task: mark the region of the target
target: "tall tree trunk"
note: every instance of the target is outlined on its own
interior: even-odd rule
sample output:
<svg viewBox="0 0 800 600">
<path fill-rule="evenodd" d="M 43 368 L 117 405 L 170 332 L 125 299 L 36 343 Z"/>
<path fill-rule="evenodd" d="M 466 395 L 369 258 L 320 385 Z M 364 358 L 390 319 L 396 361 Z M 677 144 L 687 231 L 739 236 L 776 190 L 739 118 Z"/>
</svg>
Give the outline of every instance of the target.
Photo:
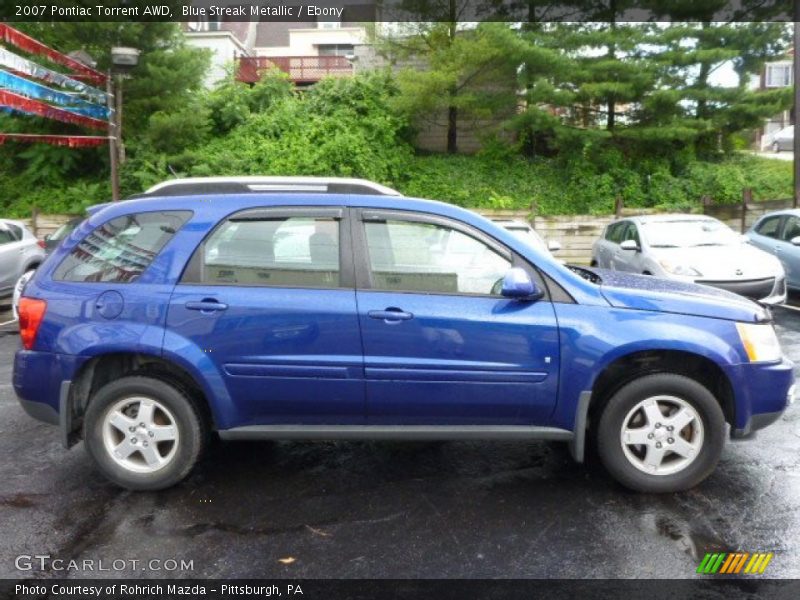
<svg viewBox="0 0 800 600">
<path fill-rule="evenodd" d="M 454 101 L 458 93 L 458 87 L 454 86 L 449 89 L 448 96 L 449 101 L 448 110 L 447 133 L 447 154 L 455 154 L 458 150 L 458 112 L 457 107 Z M 457 33 L 457 5 L 456 0 L 449 0 L 449 16 L 450 20 L 448 33 L 450 46 L 454 43 Z"/>
<path fill-rule="evenodd" d="M 615 0 L 612 0 L 610 8 L 611 12 L 610 17 L 610 28 L 612 32 L 612 39 L 608 49 L 608 55 L 609 59 L 614 60 L 616 59 L 616 46 L 615 39 L 613 36 L 616 32 L 616 4 Z M 613 130 L 615 126 L 615 119 L 616 103 L 613 93 L 609 97 L 607 104 L 607 130 Z"/>
<path fill-rule="evenodd" d="M 458 152 L 458 132 L 457 128 L 458 124 L 458 111 L 457 107 L 451 104 L 448 108 L 447 139 L 447 154 L 454 154 Z"/>
</svg>

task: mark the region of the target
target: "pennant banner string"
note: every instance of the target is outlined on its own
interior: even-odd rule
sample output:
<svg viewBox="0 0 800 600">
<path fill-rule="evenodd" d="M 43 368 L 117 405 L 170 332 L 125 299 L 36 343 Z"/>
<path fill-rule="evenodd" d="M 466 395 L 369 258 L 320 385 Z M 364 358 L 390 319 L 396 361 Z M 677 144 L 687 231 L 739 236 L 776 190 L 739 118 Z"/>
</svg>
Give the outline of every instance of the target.
<svg viewBox="0 0 800 600">
<path fill-rule="evenodd" d="M 99 104 L 105 104 L 107 97 L 105 93 L 91 86 L 46 68 L 13 53 L 0 47 L 0 65 L 27 76 L 76 91 L 87 96 L 90 100 Z"/>
<path fill-rule="evenodd" d="M 57 104 L 72 112 L 99 119 L 108 120 L 110 110 L 106 107 L 91 103 L 70 94 L 50 88 L 0 69 L 0 89 L 7 89 L 25 96 Z"/>
<path fill-rule="evenodd" d="M 103 85 L 107 79 L 106 75 L 76 60 L 53 49 L 6 24 L 0 22 L 0 39 L 26 52 L 46 57 L 53 62 L 69 68 L 97 84 Z"/>
<path fill-rule="evenodd" d="M 7 141 L 13 141 L 33 143 L 46 143 L 57 146 L 80 147 L 94 147 L 102 145 L 108 142 L 109 138 L 101 136 L 76 136 L 54 135 L 21 134 L 15 133 L 0 133 L 0 145 Z"/>
<path fill-rule="evenodd" d="M 9 91 L 0 89 L 0 106 L 9 108 L 26 114 L 38 116 L 63 122 L 92 128 L 102 130 L 108 130 L 108 122 L 81 115 L 34 100 L 25 97 Z"/>
</svg>

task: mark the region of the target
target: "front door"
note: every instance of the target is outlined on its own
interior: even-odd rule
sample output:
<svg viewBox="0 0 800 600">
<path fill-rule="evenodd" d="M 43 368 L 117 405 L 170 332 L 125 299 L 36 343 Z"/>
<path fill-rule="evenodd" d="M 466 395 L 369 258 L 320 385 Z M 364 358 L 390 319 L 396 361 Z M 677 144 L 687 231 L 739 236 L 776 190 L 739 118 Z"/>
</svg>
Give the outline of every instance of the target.
<svg viewBox="0 0 800 600">
<path fill-rule="evenodd" d="M 499 294 L 501 279 L 511 266 L 522 266 L 538 278 L 534 269 L 494 240 L 459 222 L 417 213 L 363 210 L 354 222 L 354 246 L 357 259 L 358 309 L 364 347 L 368 421 L 373 424 L 462 425 L 545 425 L 556 403 L 559 362 L 558 328 L 550 300 L 523 301 L 507 299 Z"/>
<path fill-rule="evenodd" d="M 172 295 L 167 326 L 203 349 L 221 375 L 234 404 L 227 427 L 274 424 L 363 424 L 365 411 L 362 354 L 352 277 L 352 261 L 342 208 L 309 208 L 257 209 L 241 212 L 223 221 L 200 246 Z"/>
</svg>

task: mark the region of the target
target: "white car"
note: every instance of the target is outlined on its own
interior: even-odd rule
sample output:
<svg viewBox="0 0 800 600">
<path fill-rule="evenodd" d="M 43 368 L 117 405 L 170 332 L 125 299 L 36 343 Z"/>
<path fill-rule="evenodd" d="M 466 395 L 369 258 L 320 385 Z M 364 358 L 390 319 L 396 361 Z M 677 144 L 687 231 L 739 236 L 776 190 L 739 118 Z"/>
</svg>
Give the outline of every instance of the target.
<svg viewBox="0 0 800 600">
<path fill-rule="evenodd" d="M 41 242 L 20 222 L 12 220 L 0 219 L 0 301 L 14 296 L 19 278 L 28 272 L 32 273 L 44 259 L 45 251 Z"/>
<path fill-rule="evenodd" d="M 780 304 L 786 301 L 786 279 L 783 267 L 775 257 L 753 246 L 743 237 L 718 220 L 707 216 L 697 215 L 655 215 L 626 218 L 609 224 L 604 230 L 602 237 L 593 244 L 592 266 L 708 285 L 734 292 L 765 304 Z"/>
<path fill-rule="evenodd" d="M 551 240 L 547 241 L 527 223 L 518 220 L 504 219 L 494 219 L 493 221 L 509 231 L 516 237 L 523 241 L 528 243 L 535 248 L 547 254 L 552 254 L 561 250 L 561 244 L 557 241 Z"/>
</svg>

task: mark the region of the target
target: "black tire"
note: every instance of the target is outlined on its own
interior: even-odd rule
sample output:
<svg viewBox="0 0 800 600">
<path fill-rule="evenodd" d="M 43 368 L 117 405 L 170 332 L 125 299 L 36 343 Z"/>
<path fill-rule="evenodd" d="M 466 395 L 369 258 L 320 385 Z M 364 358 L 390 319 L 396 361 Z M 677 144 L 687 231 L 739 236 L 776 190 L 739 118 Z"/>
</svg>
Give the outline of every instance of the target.
<svg viewBox="0 0 800 600">
<path fill-rule="evenodd" d="M 91 399 L 84 417 L 84 438 L 88 453 L 104 476 L 123 488 L 138 491 L 151 491 L 167 488 L 183 480 L 190 472 L 203 452 L 208 439 L 207 428 L 199 410 L 190 397 L 178 387 L 157 378 L 136 375 L 121 378 L 102 387 Z M 116 463 L 104 444 L 103 429 L 106 415 L 117 402 L 127 397 L 145 397 L 154 399 L 168 409 L 174 418 L 178 433 L 177 448 L 169 461 L 155 472 L 141 473 L 129 470 Z"/>
<path fill-rule="evenodd" d="M 590 267 L 598 267 L 598 261 L 596 260 L 591 260 Z"/>
<path fill-rule="evenodd" d="M 774 142 L 772 148 L 774 153 L 779 153 L 780 151 L 780 146 L 778 142 Z"/>
<path fill-rule="evenodd" d="M 718 463 L 725 441 L 726 426 L 724 416 L 718 401 L 708 389 L 693 379 L 678 374 L 660 373 L 641 377 L 625 385 L 613 395 L 605 406 L 599 420 L 596 439 L 598 453 L 605 468 L 619 483 L 635 491 L 654 493 L 666 493 L 686 490 L 697 485 L 712 473 Z M 703 441 L 699 451 L 692 461 L 681 470 L 671 474 L 651 474 L 640 470 L 627 458 L 620 438 L 625 419 L 638 403 L 648 398 L 660 395 L 677 397 L 692 406 L 703 422 Z"/>
</svg>

